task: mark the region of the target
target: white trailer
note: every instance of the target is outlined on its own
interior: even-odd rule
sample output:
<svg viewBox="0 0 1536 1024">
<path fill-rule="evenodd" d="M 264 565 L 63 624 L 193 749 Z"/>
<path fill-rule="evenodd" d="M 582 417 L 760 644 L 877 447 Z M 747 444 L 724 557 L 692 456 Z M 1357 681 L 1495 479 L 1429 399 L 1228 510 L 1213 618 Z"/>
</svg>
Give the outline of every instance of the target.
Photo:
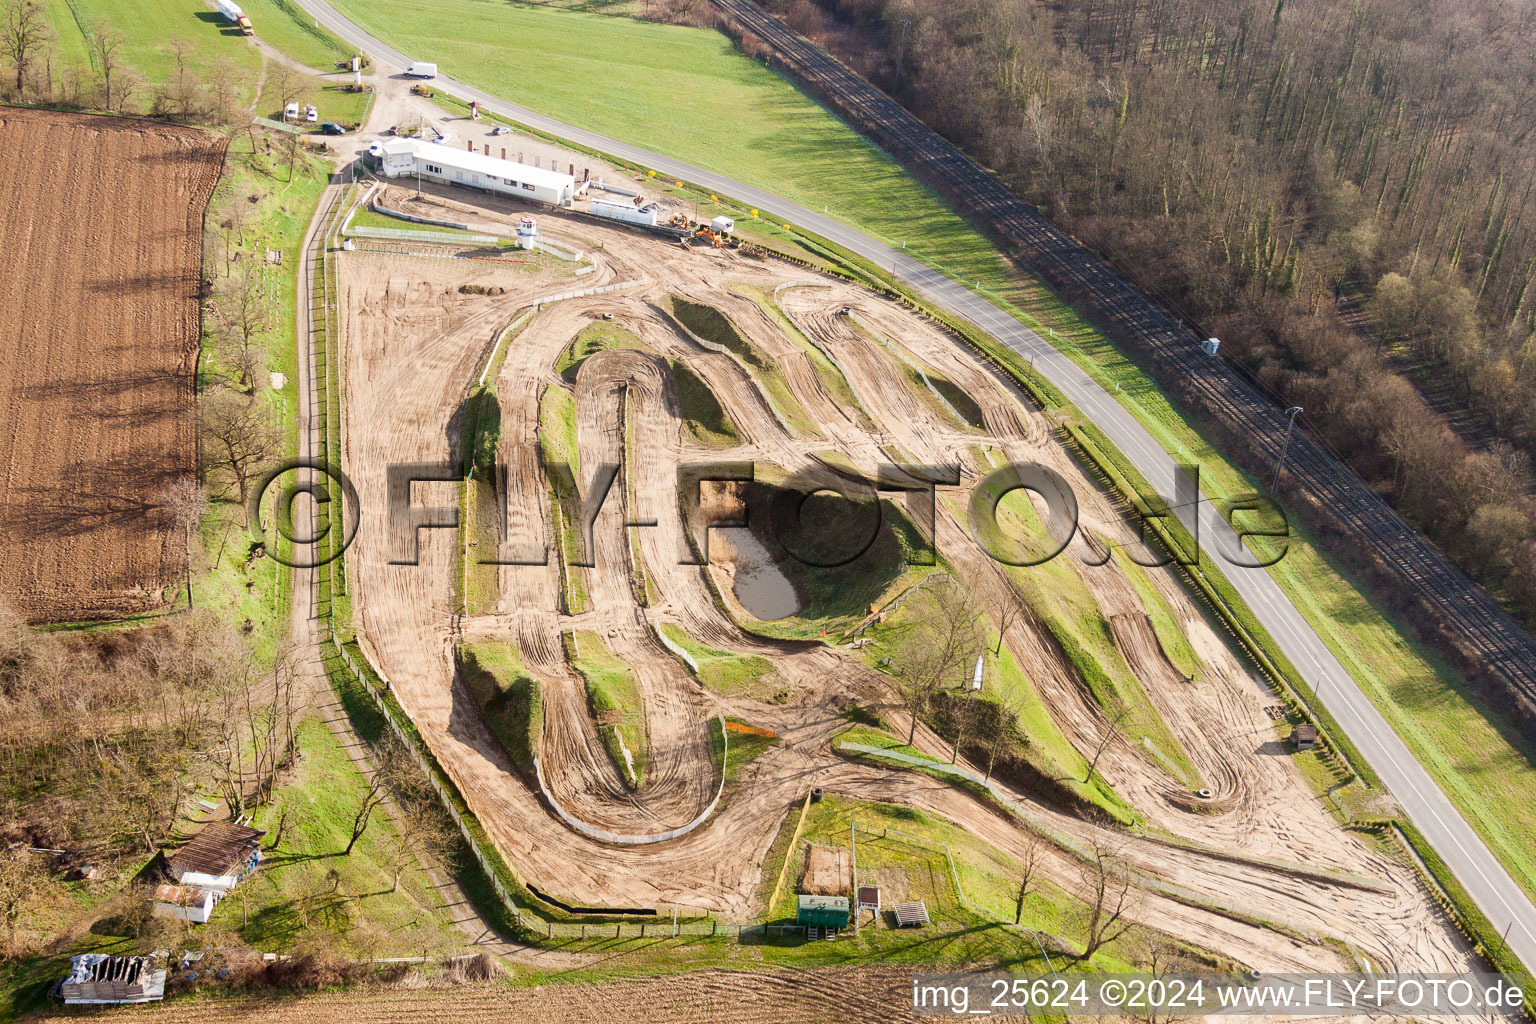
<svg viewBox="0 0 1536 1024">
<path fill-rule="evenodd" d="M 434 62 L 412 62 L 403 74 L 407 77 L 428 79 L 437 77 L 437 67 Z"/>
<path fill-rule="evenodd" d="M 734 222 L 733 218 L 723 215 L 714 217 L 711 222 L 711 229 L 719 234 L 726 235 L 731 235 L 734 231 Z"/>
<path fill-rule="evenodd" d="M 238 3 L 233 0 L 217 0 L 217 8 L 219 13 L 229 22 L 239 27 L 243 34 L 250 35 L 253 31 L 249 20 Z"/>
<path fill-rule="evenodd" d="M 594 198 L 590 205 L 590 212 L 595 216 L 611 219 L 640 226 L 654 227 L 657 223 L 657 215 L 655 209 L 643 210 L 629 204 L 616 203 Z"/>
</svg>

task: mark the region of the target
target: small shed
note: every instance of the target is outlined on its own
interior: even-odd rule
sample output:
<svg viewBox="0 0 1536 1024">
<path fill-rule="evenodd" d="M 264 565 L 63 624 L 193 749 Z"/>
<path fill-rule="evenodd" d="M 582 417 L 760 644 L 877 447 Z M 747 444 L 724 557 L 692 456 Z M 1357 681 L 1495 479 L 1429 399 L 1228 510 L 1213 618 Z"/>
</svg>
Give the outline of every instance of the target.
<svg viewBox="0 0 1536 1024">
<path fill-rule="evenodd" d="M 205 923 L 209 920 L 216 901 L 215 892 L 195 886 L 182 886 L 170 884 L 157 885 L 152 901 L 152 914 L 157 917 L 183 920 L 193 924 Z"/>
<path fill-rule="evenodd" d="M 915 927 L 929 925 L 929 916 L 924 901 L 920 900 L 896 904 L 893 909 L 898 927 Z"/>
<path fill-rule="evenodd" d="M 229 822 L 209 822 L 190 840 L 166 860 L 172 878 L 181 885 L 212 890 L 217 898 L 230 891 L 255 870 L 260 858 L 260 839 L 267 833 L 250 827 Z"/>
<path fill-rule="evenodd" d="M 797 924 L 808 927 L 827 928 L 844 928 L 849 924 L 850 912 L 849 901 L 847 897 L 802 894 L 798 895 Z"/>
<path fill-rule="evenodd" d="M 66 1004 L 110 1004 L 151 1002 L 163 998 L 166 976 L 164 968 L 155 968 L 151 959 L 145 956 L 118 956 L 90 953 L 76 955 L 71 960 L 69 973 L 60 982 L 59 995 Z"/>
<path fill-rule="evenodd" d="M 1304 750 L 1313 748 L 1317 742 L 1318 734 L 1316 727 L 1310 723 L 1300 723 L 1294 727 L 1292 735 L 1292 743 L 1297 750 Z"/>
</svg>

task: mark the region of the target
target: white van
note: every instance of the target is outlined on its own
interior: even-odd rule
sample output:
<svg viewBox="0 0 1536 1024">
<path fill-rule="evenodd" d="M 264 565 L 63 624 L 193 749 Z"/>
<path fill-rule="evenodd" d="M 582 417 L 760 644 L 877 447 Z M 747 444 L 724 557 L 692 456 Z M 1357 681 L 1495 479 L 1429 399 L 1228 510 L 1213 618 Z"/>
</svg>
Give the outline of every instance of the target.
<svg viewBox="0 0 1536 1024">
<path fill-rule="evenodd" d="M 293 120 L 299 118 L 299 106 L 297 102 L 289 102 L 284 109 L 284 120 Z"/>
<path fill-rule="evenodd" d="M 431 62 L 413 62 L 404 72 L 406 77 L 430 79 L 436 77 L 437 73 L 436 64 Z"/>
</svg>

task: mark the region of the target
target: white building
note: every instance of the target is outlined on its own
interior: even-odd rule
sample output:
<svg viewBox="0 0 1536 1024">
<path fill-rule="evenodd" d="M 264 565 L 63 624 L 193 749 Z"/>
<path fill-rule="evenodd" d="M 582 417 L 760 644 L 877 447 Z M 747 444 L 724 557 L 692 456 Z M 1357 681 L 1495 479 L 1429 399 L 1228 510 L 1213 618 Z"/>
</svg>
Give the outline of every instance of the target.
<svg viewBox="0 0 1536 1024">
<path fill-rule="evenodd" d="M 217 900 L 214 891 L 193 886 L 162 884 L 157 887 L 152 902 L 152 912 L 154 916 L 183 920 L 193 924 L 206 923 L 210 918 Z"/>
<path fill-rule="evenodd" d="M 393 138 L 383 144 L 380 165 L 381 173 L 390 178 L 414 177 L 419 174 L 423 179 L 482 189 L 499 195 L 535 201 L 556 206 L 569 206 L 576 192 L 576 179 L 571 175 L 527 165 L 468 150 L 459 150 L 446 146 L 408 138 Z"/>
</svg>

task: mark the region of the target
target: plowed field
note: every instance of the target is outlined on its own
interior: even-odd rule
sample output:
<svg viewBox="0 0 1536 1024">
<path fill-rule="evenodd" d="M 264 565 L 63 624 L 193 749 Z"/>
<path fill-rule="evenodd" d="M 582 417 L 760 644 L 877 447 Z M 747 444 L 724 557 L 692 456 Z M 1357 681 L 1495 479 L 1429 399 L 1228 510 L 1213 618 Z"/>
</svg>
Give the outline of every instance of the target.
<svg viewBox="0 0 1536 1024">
<path fill-rule="evenodd" d="M 117 118 L 0 108 L 0 334 L 0 533 L 7 556 L 0 568 L 0 596 L 32 622 L 111 617 L 158 606 L 184 566 L 183 548 L 156 498 L 169 481 L 194 469 L 193 393 L 198 347 L 202 217 L 222 164 L 222 144 L 201 130 Z"/>
</svg>

